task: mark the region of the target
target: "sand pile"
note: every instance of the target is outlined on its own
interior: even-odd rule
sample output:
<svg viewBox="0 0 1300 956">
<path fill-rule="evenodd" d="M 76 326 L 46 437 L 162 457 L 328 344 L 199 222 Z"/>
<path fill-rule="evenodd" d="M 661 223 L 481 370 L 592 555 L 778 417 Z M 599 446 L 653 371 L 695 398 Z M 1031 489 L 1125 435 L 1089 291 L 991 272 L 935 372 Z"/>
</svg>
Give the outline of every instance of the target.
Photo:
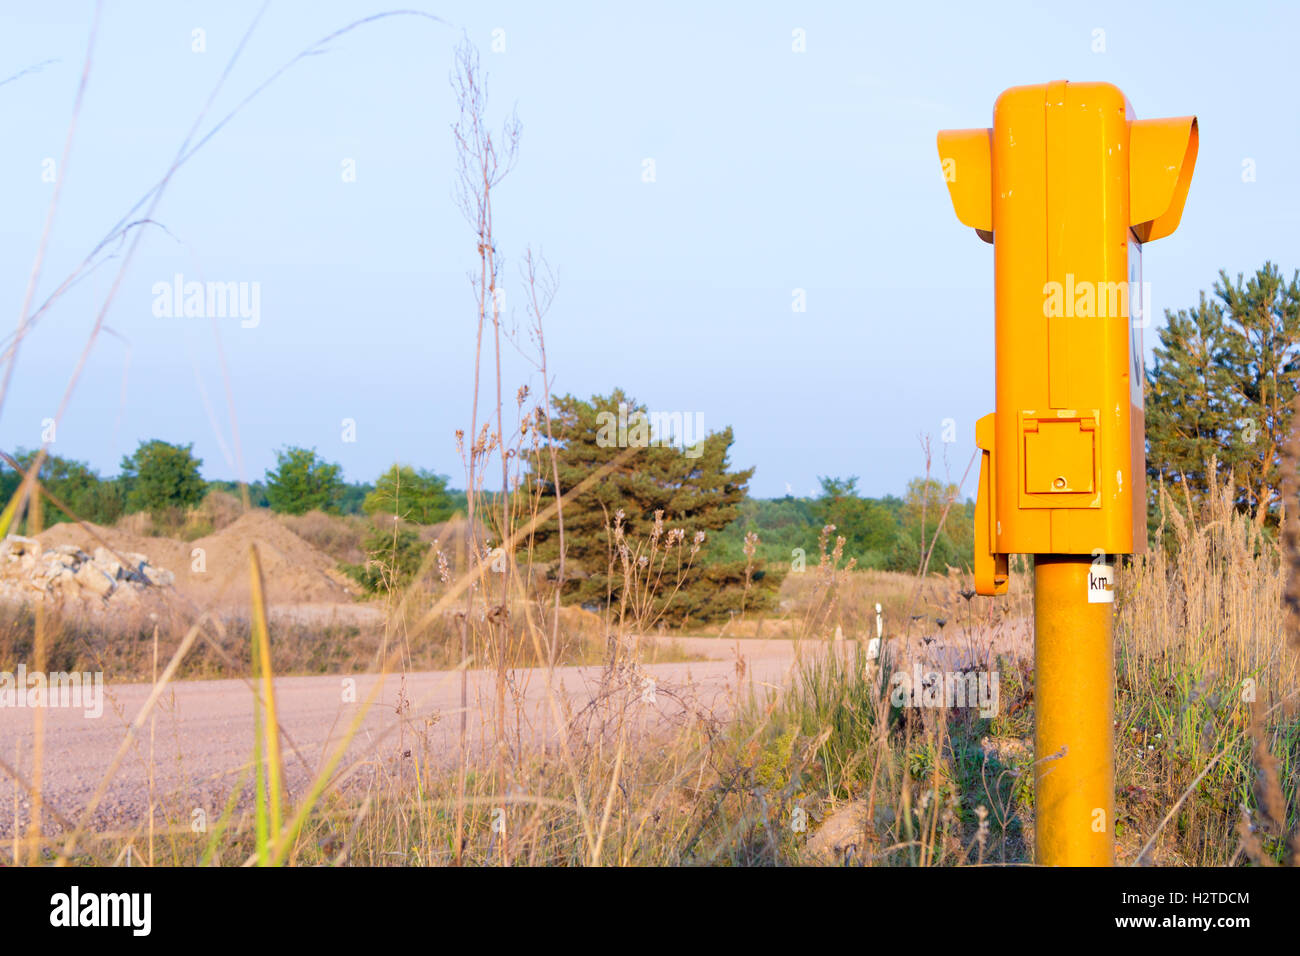
<svg viewBox="0 0 1300 956">
<path fill-rule="evenodd" d="M 148 555 L 150 564 L 165 567 L 173 573 L 175 590 L 200 606 L 246 611 L 250 597 L 249 546 L 257 543 L 269 604 L 352 603 L 357 587 L 336 569 L 335 561 L 283 526 L 267 511 L 251 511 L 216 533 L 189 542 L 163 537 L 142 537 L 91 525 L 92 530 L 114 550 Z M 55 525 L 37 537 L 45 549 L 69 545 L 91 554 L 100 544 L 88 530 L 73 523 Z"/>
<path fill-rule="evenodd" d="M 236 603 L 247 607 L 250 591 L 249 562 L 250 545 L 257 544 L 262 566 L 268 601 L 272 603 L 323 603 L 352 601 L 357 592 L 355 585 L 336 569 L 335 561 L 286 528 L 266 511 L 251 511 L 216 533 L 190 543 L 191 560 L 187 564 L 186 584 L 177 586 L 187 586 L 220 604 Z M 201 560 L 203 571 L 194 570 Z"/>
</svg>

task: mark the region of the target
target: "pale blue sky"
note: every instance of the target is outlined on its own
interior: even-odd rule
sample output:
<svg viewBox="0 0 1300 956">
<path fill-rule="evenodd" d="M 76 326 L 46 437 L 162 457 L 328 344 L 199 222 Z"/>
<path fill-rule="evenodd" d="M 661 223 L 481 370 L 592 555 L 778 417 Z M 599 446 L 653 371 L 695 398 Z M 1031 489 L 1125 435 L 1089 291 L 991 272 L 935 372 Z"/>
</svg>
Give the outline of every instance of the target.
<svg viewBox="0 0 1300 956">
<path fill-rule="evenodd" d="M 370 480 L 396 458 L 464 479 L 452 432 L 469 424 L 474 322 L 467 272 L 476 264 L 473 236 L 453 203 L 455 102 L 447 80 L 462 29 L 481 48 L 497 119 L 513 104 L 523 124 L 520 163 L 496 196 L 498 247 L 507 258 L 508 304 L 523 320 L 516 269 L 526 244 L 542 247 L 561 280 L 546 332 L 556 390 L 587 395 L 621 386 L 655 410 L 701 412 L 707 429 L 734 426 L 733 464 L 756 467 L 754 494 L 809 493 L 819 475 L 859 475 L 865 493 L 898 493 L 923 467 L 917 435 L 933 434 L 939 472 L 943 418 L 959 424 L 949 458 L 956 479 L 972 455 L 974 419 L 993 409 L 992 250 L 955 221 L 936 157 L 938 129 L 989 125 L 994 98 L 1007 86 L 1063 78 L 1117 83 L 1142 117 L 1198 115 L 1201 154 L 1180 230 L 1143 253 L 1156 311 L 1190 305 L 1221 268 L 1249 272 L 1271 258 L 1288 274 L 1300 264 L 1295 238 L 1300 209 L 1295 5 L 1281 4 L 983 4 L 976 3 L 419 3 L 447 25 L 406 17 L 367 25 L 289 71 L 179 172 L 155 215 L 172 234 L 148 234 L 106 321 L 130 345 L 124 405 L 121 394 L 127 346 L 112 337 L 100 341 L 52 449 L 111 473 L 142 437 L 194 442 L 208 477 L 236 477 L 209 321 L 154 316 L 152 286 L 173 276 L 261 283 L 259 326 L 219 319 L 249 478 L 260 477 L 280 445 L 314 446 L 355 480 Z M 38 301 L 164 171 L 261 2 L 112 3 L 106 8 Z M 42 177 L 42 161 L 61 153 L 94 5 L 57 0 L 0 5 L 0 78 L 47 60 L 57 61 L 0 88 L 0 332 L 13 329 L 52 188 Z M 39 446 L 42 420 L 53 414 L 116 263 L 109 263 L 60 303 L 26 342 L 0 421 L 0 447 Z M 349 20 L 390 8 L 381 3 L 280 2 L 272 3 L 215 108 L 221 116 L 284 61 Z M 507 393 L 538 376 L 513 353 L 506 364 Z M 793 289 L 806 289 L 807 313 L 791 312 Z M 807 52 L 791 52 L 793 29 L 806 30 Z M 356 442 L 342 441 L 342 419 L 356 419 Z M 206 53 L 191 51 L 193 29 L 206 31 Z M 219 438 L 204 406 L 204 390 L 225 433 Z M 656 161 L 656 182 L 642 182 L 643 159 Z M 343 160 L 356 160 L 357 182 L 343 182 Z M 1258 181 L 1242 183 L 1245 158 L 1254 159 Z M 504 30 L 505 52 L 490 51 L 495 28 Z M 1105 30 L 1105 53 L 1092 52 L 1095 28 Z"/>
</svg>

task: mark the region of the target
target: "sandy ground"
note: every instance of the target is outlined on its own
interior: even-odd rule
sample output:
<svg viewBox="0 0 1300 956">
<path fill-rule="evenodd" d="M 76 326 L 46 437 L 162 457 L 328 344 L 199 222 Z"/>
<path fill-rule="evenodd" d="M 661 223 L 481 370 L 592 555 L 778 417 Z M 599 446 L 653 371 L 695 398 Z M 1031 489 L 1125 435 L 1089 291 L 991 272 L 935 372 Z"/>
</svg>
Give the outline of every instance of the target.
<svg viewBox="0 0 1300 956">
<path fill-rule="evenodd" d="M 457 761 L 462 712 L 471 756 L 482 756 L 490 739 L 495 695 L 495 672 L 467 671 L 467 707 L 462 710 L 460 671 L 419 672 L 382 679 L 374 675 L 289 677 L 275 680 L 290 798 L 296 799 L 341 740 L 373 690 L 376 695 L 346 753 L 343 766 L 361 767 L 369 760 L 399 758 L 413 747 L 450 767 Z M 522 669 L 511 672 L 510 713 L 519 712 L 521 729 L 511 745 L 527 749 L 556 744 L 557 713 L 580 716 L 569 726 L 591 727 L 580 715 L 614 686 L 634 690 L 642 729 L 666 728 L 693 720 L 725 720 L 749 689 L 781 689 L 788 681 L 797 652 L 790 640 L 675 638 L 679 650 L 706 660 L 647 664 L 610 673 L 598 665 L 556 668 L 550 694 L 544 669 Z M 254 736 L 253 696 L 243 680 L 176 681 L 135 738 L 90 823 L 93 830 L 134 831 L 147 817 L 151 801 L 188 813 L 199 807 L 215 821 L 239 778 L 249 772 Z M 90 719 L 80 709 L 46 709 L 43 785 L 47 832 L 60 832 L 59 817 L 79 821 L 151 690 L 148 684 L 106 686 L 102 716 Z M 961 629 L 887 642 L 886 654 L 949 669 L 983 666 L 997 652 L 1020 658 L 1033 653 L 1028 622 L 1014 622 L 993 632 L 968 635 Z M 0 709 L 0 758 L 31 781 L 35 740 L 33 709 Z M 30 796 L 6 774 L 0 774 L 0 838 L 27 826 Z M 852 650 L 853 641 L 801 645 L 800 654 Z M 653 701 L 644 700 L 653 680 Z"/>
<path fill-rule="evenodd" d="M 149 815 L 151 766 L 154 800 L 185 808 L 202 808 L 210 820 L 217 820 L 238 777 L 250 766 L 254 736 L 253 694 L 242 680 L 178 681 L 166 691 L 151 721 L 138 733 L 91 822 L 95 830 L 134 830 Z M 427 734 L 427 750 L 450 765 L 455 762 L 460 737 L 461 682 L 458 670 L 379 677 L 374 675 L 290 677 L 275 680 L 290 795 L 297 797 L 343 737 L 378 682 L 378 693 L 348 751 L 344 763 L 399 755 Z M 736 642 L 684 637 L 678 644 L 689 653 L 714 659 L 649 665 L 614 675 L 613 680 L 635 688 L 639 702 L 652 678 L 656 691 L 644 717 L 652 724 L 701 718 L 722 719 L 730 712 L 737 692 L 753 686 L 781 687 L 794 658 L 790 641 L 740 641 L 742 669 L 737 667 Z M 81 710 L 54 708 L 45 711 L 45 763 L 42 788 L 46 805 L 69 820 L 79 820 L 151 690 L 145 683 L 106 686 L 102 717 L 89 719 Z M 522 669 L 512 675 L 524 727 L 518 741 L 526 747 L 555 741 L 556 722 L 544 670 Z M 0 758 L 31 780 L 35 739 L 32 709 L 0 710 Z M 603 667 L 558 667 L 553 678 L 554 699 L 561 712 L 578 713 L 610 683 Z M 488 737 L 495 698 L 495 672 L 468 671 L 467 741 L 472 753 L 479 753 Z M 30 797 L 5 774 L 0 774 L 0 835 L 9 836 L 29 819 Z M 60 832 L 55 814 L 46 813 L 46 831 Z"/>
</svg>

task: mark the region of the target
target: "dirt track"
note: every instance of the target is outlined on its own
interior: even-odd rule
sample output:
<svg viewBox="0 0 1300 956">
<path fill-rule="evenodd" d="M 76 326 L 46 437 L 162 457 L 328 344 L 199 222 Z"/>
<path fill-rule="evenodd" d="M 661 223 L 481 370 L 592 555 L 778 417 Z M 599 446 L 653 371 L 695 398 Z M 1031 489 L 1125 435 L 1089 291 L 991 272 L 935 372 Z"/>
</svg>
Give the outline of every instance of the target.
<svg viewBox="0 0 1300 956">
<path fill-rule="evenodd" d="M 171 806 L 179 824 L 197 807 L 216 820 L 238 780 L 250 768 L 254 737 L 253 695 L 242 680 L 181 681 L 171 685 L 133 743 L 92 820 L 92 830 L 134 831 L 149 817 L 151 767 L 154 804 Z M 599 666 L 557 667 L 549 695 L 544 669 L 517 669 L 509 695 L 510 724 L 518 712 L 521 730 L 511 743 L 528 749 L 556 743 L 556 713 L 574 715 L 615 687 L 631 692 L 639 727 L 651 729 L 699 719 L 725 719 L 748 688 L 784 687 L 796 656 L 790 640 L 677 638 L 679 648 L 706 660 L 643 665 L 611 674 Z M 395 759 L 414 747 L 451 767 L 458 758 L 462 708 L 460 671 L 436 671 L 386 677 L 345 754 L 344 765 L 358 766 L 372 759 Z M 77 822 L 127 735 L 126 730 L 150 694 L 150 684 L 130 684 L 105 687 L 103 714 L 95 720 L 74 709 L 46 710 L 44 793 L 46 831 L 59 833 L 58 815 Z M 331 755 L 380 679 L 375 675 L 284 677 L 275 681 L 287 782 L 291 797 L 296 797 Z M 1020 659 L 1033 654 L 1028 621 L 1013 621 L 993 632 L 921 635 L 889 642 L 888 654 L 898 663 L 915 659 L 949 669 L 988 666 L 997 653 Z M 495 672 L 469 670 L 465 736 L 471 757 L 484 755 L 495 704 Z M 35 739 L 31 709 L 0 709 L 0 758 L 30 780 Z M 31 802 L 27 793 L 0 773 L 0 838 L 27 824 Z M 834 646 L 848 652 L 854 642 L 803 644 L 803 655 Z M 653 702 L 643 701 L 649 678 L 654 682 Z"/>
<path fill-rule="evenodd" d="M 253 696 L 242 680 L 180 681 L 170 687 L 155 710 L 151 759 L 149 722 L 132 745 L 91 823 L 94 830 L 134 830 L 149 816 L 149 767 L 153 767 L 154 801 L 181 808 L 203 808 L 209 819 L 217 819 L 241 771 L 250 765 L 254 737 Z M 655 681 L 654 703 L 647 704 L 652 722 L 726 716 L 740 684 L 781 686 L 793 659 L 793 646 L 787 641 L 740 641 L 745 675 L 738 674 L 734 642 L 686 637 L 679 642 L 687 651 L 714 659 L 682 663 L 651 664 L 621 678 L 643 695 L 646 676 Z M 149 684 L 106 686 L 102 716 L 92 720 L 76 709 L 46 710 L 44 796 L 46 807 L 76 822 L 126 737 L 126 729 L 149 695 Z M 412 746 L 417 731 L 428 734 L 428 750 L 452 764 L 457 757 L 460 728 L 460 673 L 455 671 L 417 673 L 386 678 L 347 753 L 347 762 L 377 755 L 391 757 Z M 345 678 L 331 676 L 281 678 L 276 681 L 280 723 L 284 731 L 284 761 L 291 795 L 298 795 L 356 718 L 361 704 L 344 702 Z M 556 725 L 542 670 L 515 671 L 524 746 L 554 741 Z M 0 710 L 0 758 L 31 780 L 34 740 L 32 709 Z M 481 751 L 495 698 L 493 672 L 469 671 L 467 738 L 471 753 Z M 561 667 L 554 674 L 555 700 L 577 713 L 602 689 L 601 667 Z M 2 773 L 0 835 L 12 835 L 15 821 L 25 827 L 31 799 Z M 373 675 L 355 676 L 355 701 L 364 703 L 379 679 Z M 46 810 L 46 831 L 62 830 Z M 404 720 L 398 720 L 399 698 L 408 702 Z"/>
</svg>

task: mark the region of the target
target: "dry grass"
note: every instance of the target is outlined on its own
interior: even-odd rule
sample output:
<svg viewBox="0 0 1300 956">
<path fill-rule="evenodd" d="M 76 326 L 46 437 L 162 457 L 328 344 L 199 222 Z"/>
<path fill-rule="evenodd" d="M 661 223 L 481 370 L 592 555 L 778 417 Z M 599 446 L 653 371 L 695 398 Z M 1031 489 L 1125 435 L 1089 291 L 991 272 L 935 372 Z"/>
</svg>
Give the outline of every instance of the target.
<svg viewBox="0 0 1300 956">
<path fill-rule="evenodd" d="M 1261 833 L 1269 858 L 1281 858 L 1280 837 L 1295 821 L 1294 797 L 1300 777 L 1300 727 L 1295 718 L 1296 656 L 1286 644 L 1282 598 L 1286 572 L 1279 548 L 1250 517 L 1233 511 L 1231 483 L 1223 481 L 1213 489 L 1200 513 L 1161 490 L 1162 537 L 1169 544 L 1133 561 L 1122 575 L 1116 622 L 1116 652 L 1118 675 L 1116 750 L 1121 848 L 1131 858 L 1147 846 L 1142 862 L 1224 865 L 1239 859 L 1246 850 L 1237 840 L 1241 816 L 1258 821 L 1257 779 L 1267 770 L 1261 759 L 1271 751 L 1293 805 L 1275 801 L 1272 835 Z"/>
<path fill-rule="evenodd" d="M 165 658 L 176 652 L 188 630 L 189 614 L 178 606 L 165 614 L 137 609 L 116 613 L 110 618 L 70 614 L 57 609 L 45 610 L 45 652 L 49 671 L 103 672 L 114 683 L 145 682 L 153 680 L 152 657 L 155 646 Z M 394 634 L 401 630 L 393 620 L 380 617 L 371 622 L 324 621 L 292 614 L 272 614 L 268 627 L 277 673 L 281 676 L 372 673 L 381 670 Z M 250 674 L 252 625 L 248 615 L 215 617 L 204 624 L 201 637 L 177 667 L 177 680 L 243 678 Z M 560 611 L 555 661 L 558 666 L 601 664 L 610 654 L 609 633 L 601 616 L 567 606 Z M 459 663 L 459 619 L 450 613 L 421 627 L 419 638 L 408 641 L 403 650 L 403 665 L 408 671 L 453 670 Z M 35 610 L 29 605 L 0 607 L 0 671 L 14 672 L 20 662 L 32 667 L 36 629 Z M 661 663 L 699 659 L 682 650 L 671 636 L 641 638 L 641 652 Z M 510 664 L 512 668 L 541 666 L 530 646 L 515 644 Z M 542 620 L 549 610 L 534 604 L 529 609 L 515 608 L 522 618 L 526 613 Z"/>
</svg>

